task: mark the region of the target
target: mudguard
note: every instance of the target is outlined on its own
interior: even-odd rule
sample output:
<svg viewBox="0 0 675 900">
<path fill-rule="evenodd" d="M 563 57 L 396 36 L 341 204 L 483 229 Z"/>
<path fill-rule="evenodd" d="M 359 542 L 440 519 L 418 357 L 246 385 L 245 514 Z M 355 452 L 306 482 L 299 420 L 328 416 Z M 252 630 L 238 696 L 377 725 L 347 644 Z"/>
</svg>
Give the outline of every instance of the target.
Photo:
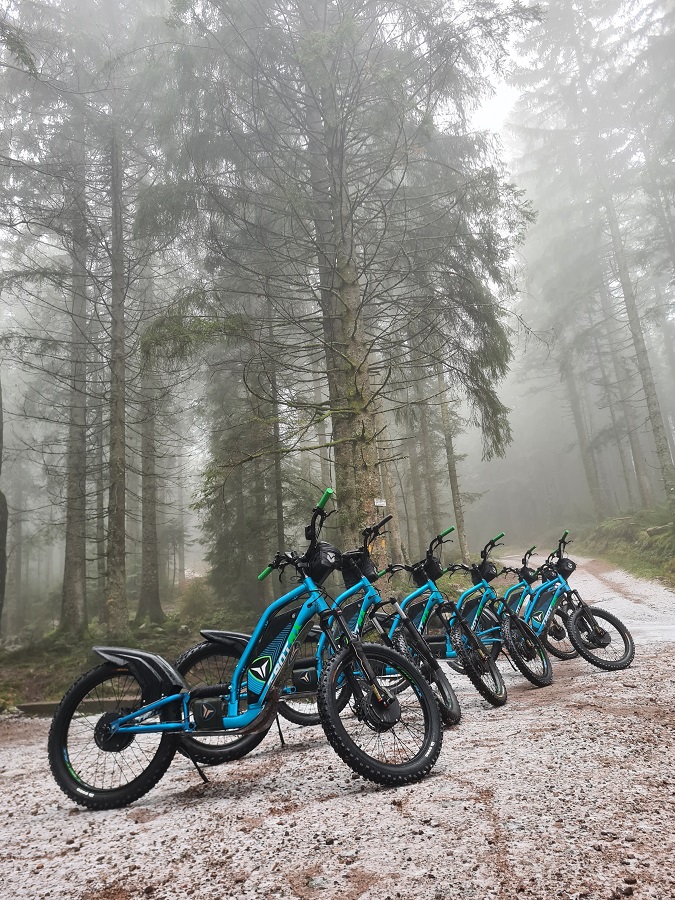
<svg viewBox="0 0 675 900">
<path fill-rule="evenodd" d="M 234 632 L 204 629 L 199 632 L 206 640 L 217 643 L 229 648 L 236 648 L 242 650 L 247 646 L 251 636 L 250 634 L 238 633 Z"/>
<path fill-rule="evenodd" d="M 204 629 L 199 632 L 206 640 L 221 644 L 227 647 L 236 647 L 242 649 L 247 645 L 251 637 L 250 634 Z M 313 626 L 307 636 L 317 642 L 323 632 L 319 627 Z"/>
<path fill-rule="evenodd" d="M 145 702 L 150 703 L 162 698 L 188 689 L 183 677 L 176 671 L 172 665 L 159 655 L 131 648 L 109 647 L 99 647 L 92 648 L 96 654 L 115 665 L 128 667 L 140 684 Z"/>
</svg>

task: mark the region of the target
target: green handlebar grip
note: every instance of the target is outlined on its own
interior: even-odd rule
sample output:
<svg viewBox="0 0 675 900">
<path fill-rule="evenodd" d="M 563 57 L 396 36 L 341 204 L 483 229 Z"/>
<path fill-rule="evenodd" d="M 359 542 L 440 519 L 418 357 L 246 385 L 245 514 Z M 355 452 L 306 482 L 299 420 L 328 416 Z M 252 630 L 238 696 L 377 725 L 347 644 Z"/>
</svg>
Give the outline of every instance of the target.
<svg viewBox="0 0 675 900">
<path fill-rule="evenodd" d="M 505 536 L 505 532 L 502 532 L 497 535 L 491 539 L 491 542 L 496 542 L 498 541 Z"/>
<path fill-rule="evenodd" d="M 258 580 L 261 581 L 265 579 L 273 570 L 272 566 L 267 566 L 257 577 Z"/>
<path fill-rule="evenodd" d="M 441 538 L 449 534 L 455 530 L 455 526 L 451 526 L 451 527 L 442 532 L 439 536 Z"/>
<path fill-rule="evenodd" d="M 527 554 L 532 554 L 535 549 L 536 549 L 536 545 L 533 545 L 527 552 Z"/>
<path fill-rule="evenodd" d="M 378 579 L 383 576 L 387 573 L 387 569 L 386 568 L 376 573 L 376 578 L 378 578 Z"/>
<path fill-rule="evenodd" d="M 569 530 L 566 529 L 563 534 L 562 539 L 563 540 L 566 538 L 569 533 Z"/>
<path fill-rule="evenodd" d="M 317 505 L 317 509 L 323 509 L 333 493 L 333 488 L 327 488 L 324 493 Z"/>
</svg>

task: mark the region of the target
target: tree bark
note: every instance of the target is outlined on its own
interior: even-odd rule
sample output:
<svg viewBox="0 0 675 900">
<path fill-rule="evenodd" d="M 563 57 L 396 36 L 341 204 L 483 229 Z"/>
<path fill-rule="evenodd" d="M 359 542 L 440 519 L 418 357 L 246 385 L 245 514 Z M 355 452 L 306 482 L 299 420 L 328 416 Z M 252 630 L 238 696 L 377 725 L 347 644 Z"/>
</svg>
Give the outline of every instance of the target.
<svg viewBox="0 0 675 900">
<path fill-rule="evenodd" d="M 650 508 L 653 504 L 653 494 L 645 464 L 645 454 L 638 434 L 636 421 L 632 411 L 630 393 L 627 381 L 629 377 L 626 368 L 625 363 L 620 354 L 610 327 L 611 318 L 613 313 L 609 294 L 604 284 L 600 284 L 599 292 L 605 323 L 605 332 L 610 352 L 617 387 L 626 425 L 626 432 L 629 443 L 642 508 Z"/>
<path fill-rule="evenodd" d="M 605 515 L 605 506 L 595 466 L 593 460 L 581 406 L 581 401 L 574 378 L 571 361 L 568 355 L 563 362 L 561 368 L 563 378 L 567 387 L 568 395 L 578 438 L 581 457 L 591 498 L 594 516 L 596 520 L 600 520 Z"/>
<path fill-rule="evenodd" d="M 365 338 L 361 305 L 361 288 L 356 268 L 348 189 L 344 168 L 345 152 L 343 130 L 338 128 L 338 113 L 331 85 L 323 85 L 315 91 L 308 85 L 305 91 L 306 128 L 309 151 L 309 165 L 322 323 L 326 354 L 329 397 L 332 425 L 337 499 L 340 510 L 340 528 L 343 546 L 357 546 L 361 539 L 361 529 L 377 515 L 374 500 L 379 492 L 376 438 L 368 365 L 368 346 Z M 325 28 L 325 4 L 314 3 L 318 29 Z"/>
<path fill-rule="evenodd" d="M 4 492 L 0 491 L 0 637 L 3 633 L 2 622 L 5 601 L 7 573 L 7 543 L 8 521 L 8 507 L 6 497 Z M 0 380 L 0 477 L 2 473 L 2 468 L 4 448 L 4 410 L 2 394 L 2 385 Z"/>
<path fill-rule="evenodd" d="M 117 126 L 114 122 L 110 148 L 112 219 L 111 275 L 111 336 L 110 433 L 108 521 L 106 604 L 109 635 L 123 635 L 128 629 L 128 607 L 126 591 L 126 496 L 126 383 L 125 360 L 125 268 L 122 199 L 122 167 Z"/>
<path fill-rule="evenodd" d="M 466 533 L 462 502 L 456 464 L 452 425 L 447 397 L 447 389 L 441 366 L 439 364 L 437 371 L 438 388 L 441 408 L 441 415 L 446 453 L 447 465 L 452 497 L 456 528 L 462 560 L 464 564 L 469 565 L 471 561 Z"/>
<path fill-rule="evenodd" d="M 159 577 L 159 561 L 157 523 L 156 439 L 155 434 L 157 399 L 157 391 L 152 374 L 144 366 L 141 376 L 141 507 L 142 524 L 141 547 L 141 580 L 139 601 L 135 621 L 140 624 L 146 617 L 152 622 L 161 623 L 165 619 L 160 600 Z"/>
<path fill-rule="evenodd" d="M 83 151 L 79 151 L 81 156 L 75 161 L 70 202 L 71 236 L 72 240 L 71 255 L 70 319 L 71 323 L 69 420 L 67 447 L 65 554 L 60 623 L 60 631 L 76 636 L 82 636 L 87 625 L 86 556 L 86 485 L 87 481 L 86 434 L 87 385 L 86 380 L 87 350 L 87 272 L 86 263 L 87 241 L 86 181 Z"/>
</svg>

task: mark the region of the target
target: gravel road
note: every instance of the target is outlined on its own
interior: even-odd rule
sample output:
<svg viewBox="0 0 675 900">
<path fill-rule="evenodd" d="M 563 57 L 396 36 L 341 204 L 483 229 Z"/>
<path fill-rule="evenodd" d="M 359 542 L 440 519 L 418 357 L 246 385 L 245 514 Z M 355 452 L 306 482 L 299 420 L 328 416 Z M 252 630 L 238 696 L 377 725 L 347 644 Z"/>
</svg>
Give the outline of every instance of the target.
<svg viewBox="0 0 675 900">
<path fill-rule="evenodd" d="M 282 749 L 275 729 L 249 758 L 209 772 L 210 782 L 204 786 L 191 765 L 179 756 L 155 790 L 127 809 L 108 812 L 83 811 L 62 795 L 52 780 L 46 758 L 47 719 L 0 717 L 0 898 L 86 900 L 265 898 L 367 900 L 478 900 L 514 898 L 675 898 L 675 840 L 674 705 L 675 595 L 658 584 L 639 580 L 588 559 L 572 577 L 576 588 L 622 618 L 636 637 L 637 655 L 631 669 L 617 673 L 601 672 L 583 661 L 555 662 L 554 685 L 537 691 L 503 664 L 510 700 L 499 710 L 486 705 L 463 677 L 450 673 L 463 709 L 461 725 L 445 733 L 442 754 L 430 778 L 420 784 L 400 789 L 382 789 L 352 775 L 328 746 L 320 728 L 301 729 L 284 722 L 286 746 Z"/>
</svg>

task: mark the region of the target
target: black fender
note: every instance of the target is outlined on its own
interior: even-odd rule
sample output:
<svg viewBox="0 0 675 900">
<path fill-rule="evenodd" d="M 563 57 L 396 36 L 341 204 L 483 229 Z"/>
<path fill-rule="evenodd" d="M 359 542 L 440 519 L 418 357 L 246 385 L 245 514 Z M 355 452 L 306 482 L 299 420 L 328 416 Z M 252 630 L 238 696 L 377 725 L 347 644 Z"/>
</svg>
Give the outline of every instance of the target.
<svg viewBox="0 0 675 900">
<path fill-rule="evenodd" d="M 204 629 L 199 632 L 206 640 L 223 645 L 228 648 L 243 650 L 250 641 L 251 635 L 242 633 Z"/>
<path fill-rule="evenodd" d="M 149 704 L 164 697 L 188 690 L 187 686 L 183 678 L 168 661 L 159 655 L 131 648 L 109 647 L 93 647 L 94 652 L 105 660 L 119 666 L 126 666 L 136 678 L 141 686 L 144 701 Z"/>
</svg>

